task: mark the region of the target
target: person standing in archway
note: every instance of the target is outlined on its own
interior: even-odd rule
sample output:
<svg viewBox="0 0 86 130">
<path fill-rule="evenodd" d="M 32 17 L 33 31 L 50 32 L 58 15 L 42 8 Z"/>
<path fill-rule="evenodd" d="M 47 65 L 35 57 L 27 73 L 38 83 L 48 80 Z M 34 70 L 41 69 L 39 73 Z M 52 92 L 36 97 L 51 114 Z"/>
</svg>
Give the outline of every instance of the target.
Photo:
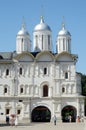
<svg viewBox="0 0 86 130">
<path fill-rule="evenodd" d="M 15 121 L 15 125 L 17 128 L 18 124 L 18 116 L 16 116 Z"/>
<path fill-rule="evenodd" d="M 56 125 L 57 119 L 58 118 L 54 115 L 53 121 L 54 119 L 54 125 Z"/>
</svg>

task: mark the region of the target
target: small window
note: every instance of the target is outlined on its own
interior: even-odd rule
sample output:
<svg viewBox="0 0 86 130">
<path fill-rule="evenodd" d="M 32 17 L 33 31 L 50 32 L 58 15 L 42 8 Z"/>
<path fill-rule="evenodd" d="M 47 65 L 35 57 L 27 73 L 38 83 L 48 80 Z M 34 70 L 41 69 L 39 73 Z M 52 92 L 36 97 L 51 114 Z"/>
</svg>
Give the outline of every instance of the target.
<svg viewBox="0 0 86 130">
<path fill-rule="evenodd" d="M 7 69 L 6 72 L 6 76 L 9 75 L 9 69 Z"/>
<path fill-rule="evenodd" d="M 7 93 L 7 88 L 5 87 L 4 89 L 4 93 Z"/>
<path fill-rule="evenodd" d="M 23 93 L 23 88 L 21 88 L 20 91 L 20 93 Z"/>
<path fill-rule="evenodd" d="M 22 75 L 22 68 L 20 68 L 20 75 Z"/>
<path fill-rule="evenodd" d="M 44 68 L 44 74 L 47 74 L 47 68 Z"/>
<path fill-rule="evenodd" d="M 48 87 L 49 86 L 45 85 L 43 87 L 43 97 L 47 97 L 48 95 Z"/>
<path fill-rule="evenodd" d="M 0 54 L 0 59 L 4 59 L 3 58 Z"/>
<path fill-rule="evenodd" d="M 22 37 L 22 41 L 23 43 L 23 39 Z"/>
<path fill-rule="evenodd" d="M 1 113 L 1 115 L 4 115 L 4 113 Z"/>
<path fill-rule="evenodd" d="M 36 45 L 38 49 L 38 36 L 36 35 L 35 37 L 36 41 Z"/>
<path fill-rule="evenodd" d="M 68 79 L 68 72 L 66 72 L 65 75 L 65 79 Z"/>
<path fill-rule="evenodd" d="M 22 100 L 19 100 L 19 102 L 22 102 Z"/>
<path fill-rule="evenodd" d="M 48 49 L 50 49 L 50 35 L 48 35 Z"/>
<path fill-rule="evenodd" d="M 62 91 L 63 94 L 65 92 L 65 88 L 63 86 Z"/>
<path fill-rule="evenodd" d="M 42 50 L 43 48 L 43 34 L 42 36 Z"/>
<path fill-rule="evenodd" d="M 9 114 L 9 111 L 11 110 L 7 109 L 6 110 L 6 114 Z"/>
<path fill-rule="evenodd" d="M 17 111 L 18 116 L 21 112 L 21 110 L 17 110 Z"/>
<path fill-rule="evenodd" d="M 63 39 L 63 50 L 65 50 L 65 39 Z"/>
</svg>

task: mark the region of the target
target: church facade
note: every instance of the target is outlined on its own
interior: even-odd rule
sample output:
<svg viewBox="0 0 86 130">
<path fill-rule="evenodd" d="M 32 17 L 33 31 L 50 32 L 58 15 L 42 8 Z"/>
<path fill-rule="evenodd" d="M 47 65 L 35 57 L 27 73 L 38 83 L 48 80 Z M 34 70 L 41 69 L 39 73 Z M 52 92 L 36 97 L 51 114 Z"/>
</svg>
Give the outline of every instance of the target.
<svg viewBox="0 0 86 130">
<path fill-rule="evenodd" d="M 71 53 L 71 35 L 69 31 L 65 29 L 65 26 L 63 22 L 62 27 L 62 29 L 58 32 L 56 44 L 56 53 L 53 52 L 52 47 L 53 49 L 52 40 L 52 32 L 50 27 L 44 22 L 44 19 L 41 15 L 40 23 L 36 25 L 33 31 L 33 50 L 31 50 L 32 46 L 30 36 L 28 32 L 25 27 L 25 25 L 23 22 L 21 29 L 17 34 L 16 39 L 16 51 L 12 52 L 0 52 L 0 120 L 5 120 L 7 114 L 8 115 L 18 115 L 19 120 L 28 120 L 32 122 L 41 122 L 48 121 L 48 122 L 52 121 L 52 118 L 55 114 L 59 121 L 63 121 L 66 122 L 68 118 L 68 116 L 71 116 L 73 122 L 75 122 L 77 116 L 84 116 L 84 99 L 82 95 L 81 94 L 81 74 L 76 72 L 76 65 L 78 57 L 77 55 Z"/>
</svg>

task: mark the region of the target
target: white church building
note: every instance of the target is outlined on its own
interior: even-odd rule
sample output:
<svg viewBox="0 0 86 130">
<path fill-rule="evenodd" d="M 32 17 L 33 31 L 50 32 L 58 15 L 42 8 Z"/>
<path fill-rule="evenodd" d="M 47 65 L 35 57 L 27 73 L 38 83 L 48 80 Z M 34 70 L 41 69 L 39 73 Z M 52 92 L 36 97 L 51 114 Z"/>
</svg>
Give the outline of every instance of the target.
<svg viewBox="0 0 86 130">
<path fill-rule="evenodd" d="M 16 40 L 16 51 L 12 52 L 0 52 L 0 120 L 4 120 L 6 119 L 6 115 L 18 115 L 19 120 L 27 120 L 33 122 L 48 122 L 52 121 L 52 118 L 55 114 L 59 121 L 63 121 L 65 122 L 67 121 L 67 117 L 71 115 L 73 123 L 74 122 L 75 122 L 77 116 L 84 116 L 84 99 L 82 95 L 81 94 L 81 74 L 76 72 L 76 64 L 78 57 L 76 54 L 72 54 L 71 51 L 71 36 L 70 32 L 66 29 L 64 24 L 63 22 L 62 27 L 57 36 L 56 44 L 54 44 L 57 51 L 54 54 L 53 50 L 52 37 L 52 32 L 50 27 L 44 22 L 44 19 L 41 15 L 40 23 L 35 26 L 33 32 L 33 43 L 31 43 L 30 35 L 26 29 L 24 22 L 22 25 L 21 30 L 17 33 Z M 33 45 L 33 49 L 31 49 L 32 47 Z"/>
</svg>

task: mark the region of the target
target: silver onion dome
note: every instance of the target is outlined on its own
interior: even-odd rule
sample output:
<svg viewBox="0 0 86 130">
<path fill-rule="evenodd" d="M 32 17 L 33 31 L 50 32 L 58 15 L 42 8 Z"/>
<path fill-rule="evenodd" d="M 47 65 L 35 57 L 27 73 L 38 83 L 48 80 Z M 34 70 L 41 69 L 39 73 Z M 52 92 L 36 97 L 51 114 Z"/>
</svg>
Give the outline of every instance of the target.
<svg viewBox="0 0 86 130">
<path fill-rule="evenodd" d="M 65 26 L 63 22 L 62 26 L 62 30 L 59 31 L 58 35 L 61 36 L 70 35 L 71 36 L 70 32 L 69 31 L 65 29 Z"/>
<path fill-rule="evenodd" d="M 34 31 L 47 31 L 45 30 L 50 31 L 51 31 L 50 27 L 45 23 L 44 22 L 43 16 L 41 16 L 40 24 L 37 24 L 34 29 Z"/>
<path fill-rule="evenodd" d="M 16 34 L 19 35 L 29 35 L 28 31 L 25 29 L 25 24 L 23 22 L 21 30 L 18 30 L 20 31 Z"/>
</svg>

